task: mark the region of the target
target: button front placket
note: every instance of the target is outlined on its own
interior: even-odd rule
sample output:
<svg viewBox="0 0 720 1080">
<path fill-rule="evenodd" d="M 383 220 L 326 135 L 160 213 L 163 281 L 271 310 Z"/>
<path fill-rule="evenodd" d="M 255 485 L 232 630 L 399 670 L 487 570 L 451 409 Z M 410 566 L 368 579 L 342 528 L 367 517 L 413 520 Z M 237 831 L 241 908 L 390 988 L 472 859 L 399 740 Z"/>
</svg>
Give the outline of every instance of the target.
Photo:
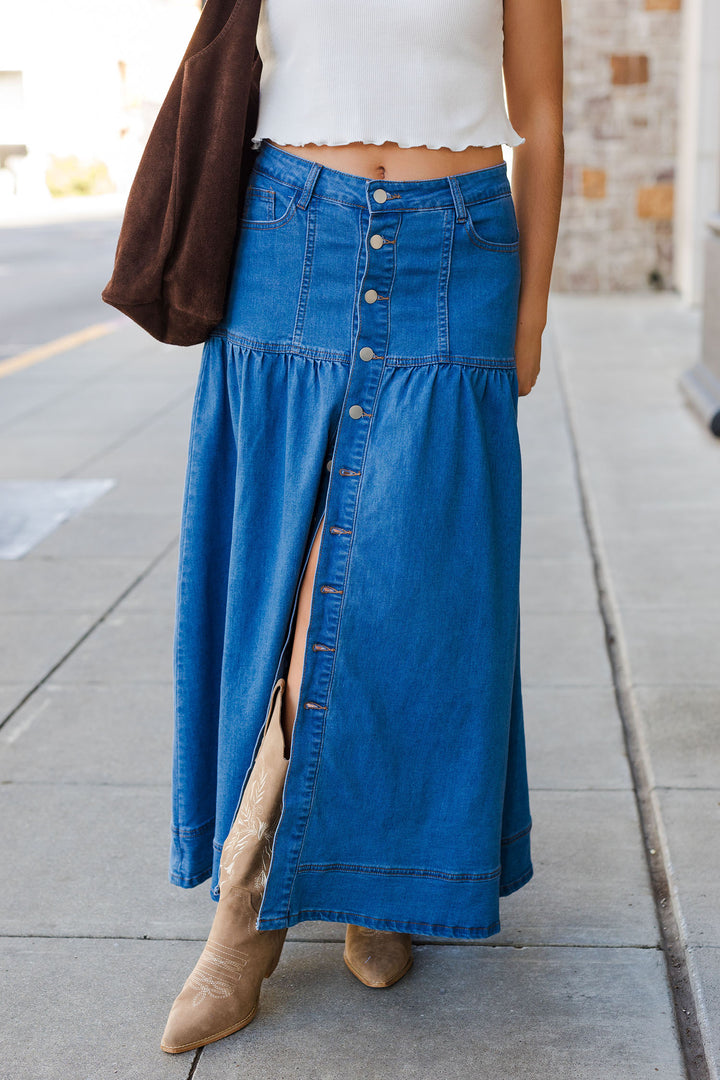
<svg viewBox="0 0 720 1080">
<path fill-rule="evenodd" d="M 393 197 L 375 181 L 366 181 L 366 227 L 363 239 L 363 270 L 356 297 L 356 331 L 345 395 L 332 456 L 327 463 L 329 474 L 323 531 L 318 553 L 291 757 L 283 797 L 283 810 L 274 838 L 273 851 L 257 924 L 259 929 L 270 929 L 284 918 L 291 904 L 323 741 L 323 736 L 336 660 L 344 597 L 353 584 L 347 573 L 355 530 L 362 526 L 361 481 L 372 433 L 372 417 L 382 404 L 379 395 L 389 335 L 390 296 L 395 273 L 396 239 L 401 214 L 386 205 Z"/>
</svg>

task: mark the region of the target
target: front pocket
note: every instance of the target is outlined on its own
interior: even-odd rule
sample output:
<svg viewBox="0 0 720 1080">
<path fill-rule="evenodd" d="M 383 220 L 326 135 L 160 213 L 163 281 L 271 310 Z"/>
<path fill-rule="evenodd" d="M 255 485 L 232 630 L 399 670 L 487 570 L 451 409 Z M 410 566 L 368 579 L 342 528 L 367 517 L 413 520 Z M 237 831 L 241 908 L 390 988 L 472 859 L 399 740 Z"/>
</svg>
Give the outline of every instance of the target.
<svg viewBox="0 0 720 1080">
<path fill-rule="evenodd" d="M 246 191 L 241 218 L 242 222 L 271 221 L 274 216 L 274 190 L 249 185 Z"/>
<path fill-rule="evenodd" d="M 249 179 L 243 203 L 240 223 L 244 228 L 271 229 L 283 225 L 294 217 L 300 189 L 254 170 Z"/>
<path fill-rule="evenodd" d="M 510 192 L 497 197 L 472 204 L 466 204 L 467 216 L 464 223 L 465 230 L 472 243 L 485 250 L 501 252 L 513 252 L 519 249 L 519 233 L 513 198 Z"/>
</svg>

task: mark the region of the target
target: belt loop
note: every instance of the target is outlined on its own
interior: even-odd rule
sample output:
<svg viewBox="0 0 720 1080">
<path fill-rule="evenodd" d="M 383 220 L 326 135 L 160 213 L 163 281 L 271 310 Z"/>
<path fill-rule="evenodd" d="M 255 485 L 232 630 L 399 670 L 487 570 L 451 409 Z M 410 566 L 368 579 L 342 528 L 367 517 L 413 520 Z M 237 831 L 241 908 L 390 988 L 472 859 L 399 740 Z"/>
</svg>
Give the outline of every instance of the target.
<svg viewBox="0 0 720 1080">
<path fill-rule="evenodd" d="M 463 222 L 466 218 L 467 214 L 466 207 L 460 184 L 456 175 L 448 175 L 447 178 L 451 191 L 455 208 L 456 217 L 459 222 Z"/>
<path fill-rule="evenodd" d="M 321 170 L 322 166 L 316 162 L 312 162 L 305 184 L 297 204 L 301 209 L 305 209 L 312 195 L 317 178 Z"/>
</svg>

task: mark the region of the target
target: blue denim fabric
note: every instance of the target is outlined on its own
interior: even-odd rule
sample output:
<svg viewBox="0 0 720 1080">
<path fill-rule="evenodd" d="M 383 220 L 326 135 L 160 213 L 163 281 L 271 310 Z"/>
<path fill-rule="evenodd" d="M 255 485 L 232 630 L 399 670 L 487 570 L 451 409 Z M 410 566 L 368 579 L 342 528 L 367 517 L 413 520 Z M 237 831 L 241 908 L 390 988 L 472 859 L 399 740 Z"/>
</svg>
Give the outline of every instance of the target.
<svg viewBox="0 0 720 1080">
<path fill-rule="evenodd" d="M 312 919 L 460 938 L 482 938 L 499 932 L 499 900 L 531 879 L 530 817 L 520 677 L 519 586 L 521 475 L 514 348 L 520 275 L 518 230 L 506 165 L 417 182 L 370 180 L 319 165 L 263 142 L 255 160 L 243 209 L 225 317 L 204 344 L 192 418 L 183 509 L 176 607 L 173 814 L 170 881 L 189 888 L 212 876 L 211 893 L 216 900 L 219 857 L 250 771 L 276 678 L 288 672 L 300 579 L 319 523 L 325 513 L 283 809 L 257 926 L 264 931 Z"/>
</svg>

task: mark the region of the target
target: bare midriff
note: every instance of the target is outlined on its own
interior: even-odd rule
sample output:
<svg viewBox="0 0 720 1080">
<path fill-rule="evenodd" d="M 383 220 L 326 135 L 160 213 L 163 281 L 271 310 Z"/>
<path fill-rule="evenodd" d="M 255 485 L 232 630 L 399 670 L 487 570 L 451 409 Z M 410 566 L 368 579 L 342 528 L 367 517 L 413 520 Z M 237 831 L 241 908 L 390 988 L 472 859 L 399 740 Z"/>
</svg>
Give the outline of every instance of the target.
<svg viewBox="0 0 720 1080">
<path fill-rule="evenodd" d="M 414 180 L 429 179 L 473 171 L 501 164 L 504 160 L 501 145 L 487 147 L 471 146 L 455 152 L 448 148 L 431 149 L 425 146 L 401 147 L 396 143 L 371 144 L 356 142 L 340 145 L 323 145 L 310 143 L 298 146 L 269 141 L 283 150 L 331 168 L 373 180 Z"/>
</svg>

